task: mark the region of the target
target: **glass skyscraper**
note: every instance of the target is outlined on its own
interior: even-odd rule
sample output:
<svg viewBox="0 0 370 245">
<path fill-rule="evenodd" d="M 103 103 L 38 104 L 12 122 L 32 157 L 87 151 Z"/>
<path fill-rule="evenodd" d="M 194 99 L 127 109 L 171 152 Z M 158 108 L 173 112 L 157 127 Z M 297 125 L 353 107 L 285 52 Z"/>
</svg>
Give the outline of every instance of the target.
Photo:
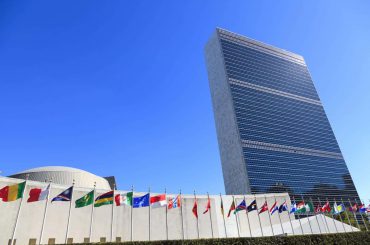
<svg viewBox="0 0 370 245">
<path fill-rule="evenodd" d="M 305 200 L 313 199 L 315 204 L 320 197 L 321 202 L 325 202 L 327 197 L 330 201 L 346 202 L 350 199 L 359 202 L 359 197 L 331 127 L 304 60 L 302 56 L 248 38 L 222 29 L 217 29 L 206 45 L 205 52 L 209 80 L 220 152 L 225 186 L 227 194 L 234 194 L 284 192 L 288 192 L 293 199 L 300 200 L 303 196 Z"/>
</svg>

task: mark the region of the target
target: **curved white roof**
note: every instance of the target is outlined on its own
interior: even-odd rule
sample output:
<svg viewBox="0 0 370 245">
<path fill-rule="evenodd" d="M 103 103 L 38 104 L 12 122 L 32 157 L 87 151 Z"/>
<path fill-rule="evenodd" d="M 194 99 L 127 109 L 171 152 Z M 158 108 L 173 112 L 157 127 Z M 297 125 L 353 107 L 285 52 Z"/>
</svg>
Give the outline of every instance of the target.
<svg viewBox="0 0 370 245">
<path fill-rule="evenodd" d="M 79 169 L 70 167 L 60 166 L 45 166 L 26 170 L 15 174 L 8 177 L 24 179 L 28 176 L 29 180 L 45 182 L 43 181 L 51 181 L 54 183 L 64 185 L 71 185 L 74 181 L 76 187 L 88 188 L 92 188 L 96 184 L 96 189 L 104 189 L 108 190 L 111 189 L 109 183 L 106 179 L 86 171 Z"/>
</svg>

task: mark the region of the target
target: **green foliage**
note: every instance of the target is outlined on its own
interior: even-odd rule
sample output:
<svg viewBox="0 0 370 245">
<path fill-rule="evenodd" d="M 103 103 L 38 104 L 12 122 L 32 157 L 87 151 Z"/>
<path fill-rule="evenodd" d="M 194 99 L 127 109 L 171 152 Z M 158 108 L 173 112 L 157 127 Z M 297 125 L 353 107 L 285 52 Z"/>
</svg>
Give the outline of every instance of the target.
<svg viewBox="0 0 370 245">
<path fill-rule="evenodd" d="M 335 234 L 315 235 L 286 236 L 261 237 L 255 238 L 234 238 L 212 239 L 186 240 L 157 241 L 147 242 L 134 242 L 112 243 L 95 243 L 93 244 L 116 245 L 162 245 L 208 245 L 212 244 L 221 245 L 249 245 L 253 244 L 266 245 L 285 245 L 308 244 L 321 244 L 346 245 L 353 244 L 357 245 L 364 244 L 370 244 L 370 232 L 353 232 L 351 233 L 339 233 Z M 89 244 L 85 243 L 82 245 L 92 245 L 91 243 Z"/>
</svg>

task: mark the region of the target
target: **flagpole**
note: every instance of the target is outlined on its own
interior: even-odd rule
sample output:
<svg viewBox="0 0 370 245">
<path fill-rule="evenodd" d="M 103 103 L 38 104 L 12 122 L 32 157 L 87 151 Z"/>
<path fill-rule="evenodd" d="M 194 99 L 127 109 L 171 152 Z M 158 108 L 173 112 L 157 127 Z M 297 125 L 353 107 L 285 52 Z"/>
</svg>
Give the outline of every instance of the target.
<svg viewBox="0 0 370 245">
<path fill-rule="evenodd" d="M 305 212 L 306 216 L 308 216 L 306 210 L 307 212 L 306 208 L 306 204 L 304 200 L 303 195 L 301 195 L 302 200 L 304 204 Z M 312 235 L 313 233 L 313 232 L 311 224 L 309 217 L 306 217 L 308 221 L 311 232 Z"/>
<path fill-rule="evenodd" d="M 27 182 L 29 177 L 29 174 L 27 174 L 26 177 L 25 184 L 24 188 L 22 192 L 22 196 L 20 202 L 20 203 L 17 214 L 16 219 L 16 220 L 13 231 L 11 242 L 13 243 L 14 241 L 15 236 L 18 223 L 18 222 L 20 215 L 23 201 L 24 197 L 23 197 L 27 186 Z"/>
<path fill-rule="evenodd" d="M 350 219 L 347 212 L 347 208 L 345 206 L 345 212 L 346 216 L 351 228 L 352 233 L 353 231 L 353 227 L 351 223 Z M 343 198 L 341 198 L 341 202 L 344 204 Z"/>
<path fill-rule="evenodd" d="M 264 234 L 261 221 L 259 214 L 259 210 L 258 209 L 256 196 L 254 194 L 254 200 L 256 201 L 256 205 L 257 209 L 256 208 L 257 216 L 258 218 L 261 231 L 261 234 L 263 238 Z"/>
<path fill-rule="evenodd" d="M 277 202 L 275 194 L 274 196 L 273 194 L 275 202 L 278 207 L 278 211 L 277 209 L 278 212 L 278 216 L 280 224 L 282 230 L 282 234 L 286 234 L 285 233 L 281 220 L 279 206 Z"/>
<path fill-rule="evenodd" d="M 246 205 L 246 210 L 248 225 L 250 233 L 250 237 L 253 237 L 252 234 L 250 223 L 249 216 L 247 208 L 247 207 Z M 245 195 L 243 195 L 244 199 L 245 205 L 248 204 L 246 202 Z"/>
<path fill-rule="evenodd" d="M 301 222 L 300 215 L 298 212 L 298 221 L 299 221 L 302 232 L 302 235 L 304 235 L 303 227 Z M 294 216 L 297 214 L 295 214 L 297 210 L 297 204 L 294 196 L 293 195 L 293 200 L 296 205 L 296 209 L 294 213 L 293 212 Z"/>
<path fill-rule="evenodd" d="M 343 221 L 341 217 L 341 213 L 338 213 L 340 219 L 342 223 L 342 226 L 344 230 L 344 233 L 346 233 L 346 231 Z M 336 203 L 336 199 L 334 198 L 335 203 Z M 337 206 L 338 206 L 338 205 L 337 204 Z"/>
<path fill-rule="evenodd" d="M 338 232 L 338 231 L 334 217 L 332 212 L 330 212 L 330 213 L 332 217 L 333 222 L 336 232 L 337 234 Z M 326 198 L 326 199 L 329 204 L 330 207 L 330 201 L 329 203 L 328 198 Z"/>
<path fill-rule="evenodd" d="M 287 211 L 288 212 L 288 216 L 290 223 L 293 235 L 295 235 L 294 229 L 291 221 L 291 217 L 289 207 Z M 288 208 L 286 201 L 286 199 L 284 196 L 284 202 Z M 279 212 L 280 214 L 280 211 Z"/>
<path fill-rule="evenodd" d="M 181 217 L 181 221 L 182 233 L 182 237 L 183 241 L 185 237 L 184 231 L 183 216 L 183 203 L 182 199 L 181 188 L 179 192 L 180 198 L 180 209 L 181 213 L 180 211 Z"/>
<path fill-rule="evenodd" d="M 42 224 L 40 235 L 39 241 L 39 245 L 41 244 L 42 240 L 42 239 L 44 228 L 47 212 L 48 203 L 50 194 L 51 186 L 51 180 L 49 180 L 48 192 L 46 200 L 45 208 L 44 213 Z"/>
<path fill-rule="evenodd" d="M 212 210 L 211 208 L 211 204 L 210 204 L 209 208 L 209 209 L 208 213 L 209 211 L 210 224 L 211 228 L 212 238 L 214 238 L 213 231 L 212 217 L 211 214 Z M 209 193 L 207 192 L 208 201 L 209 203 L 211 203 L 210 199 L 209 197 Z M 208 204 L 207 202 L 207 207 L 208 205 Z"/>
<path fill-rule="evenodd" d="M 133 241 L 133 206 L 134 192 L 134 188 L 132 184 L 131 192 L 132 192 L 131 207 L 131 218 L 130 216 L 131 220 L 131 230 L 130 228 L 131 234 L 131 241 Z"/>
<path fill-rule="evenodd" d="M 148 209 L 149 217 L 149 242 L 151 239 L 151 211 L 150 196 L 150 186 L 148 190 L 149 196 L 149 205 Z"/>
<path fill-rule="evenodd" d="M 312 204 L 314 209 L 313 212 L 314 210 L 314 215 L 316 219 L 318 226 L 320 234 L 322 234 L 321 228 L 316 214 L 314 204 L 311 197 L 310 198 L 311 204 Z"/>
<path fill-rule="evenodd" d="M 167 196 L 166 187 L 164 193 L 165 193 L 166 205 L 166 240 L 168 240 L 168 209 Z"/>
<path fill-rule="evenodd" d="M 92 238 L 93 226 L 93 220 L 94 212 L 95 196 L 96 182 L 94 182 L 93 197 L 93 201 L 91 211 L 90 226 L 89 241 L 92 242 Z"/>
<path fill-rule="evenodd" d="M 359 213 L 361 217 L 363 222 L 366 229 L 367 232 L 368 230 L 368 229 L 363 217 L 363 216 L 360 210 L 359 209 Z M 363 204 L 361 200 L 360 199 L 361 207 Z M 355 200 L 357 204 L 357 199 L 355 199 Z"/>
<path fill-rule="evenodd" d="M 236 219 L 236 223 L 237 227 L 238 237 L 240 237 L 239 227 L 237 213 L 234 212 L 235 217 Z M 234 196 L 232 196 L 233 200 L 233 202 L 236 208 L 236 204 L 235 201 Z"/>
<path fill-rule="evenodd" d="M 368 228 L 364 219 L 362 213 L 360 213 L 364 223 L 366 230 L 367 232 L 368 230 Z M 365 208 L 366 208 L 364 201 L 362 204 L 363 204 Z M 366 209 L 365 211 L 366 214 Z"/>
<path fill-rule="evenodd" d="M 68 215 L 67 226 L 65 240 L 65 244 L 67 244 L 69 229 L 70 221 L 72 206 L 73 199 L 74 187 L 75 181 L 73 178 L 72 189 L 71 198 L 69 208 L 69 213 Z"/>
<path fill-rule="evenodd" d="M 267 199 L 265 195 L 263 195 L 265 200 L 265 202 L 267 206 L 268 215 L 270 224 L 272 231 L 273 236 L 275 236 L 275 235 L 273 227 L 271 218 L 271 214 L 269 208 L 267 204 Z"/>
<path fill-rule="evenodd" d="M 224 226 L 225 235 L 226 239 L 228 237 L 227 234 L 226 225 L 224 213 L 223 202 L 221 193 L 220 192 L 220 196 L 222 207 L 222 214 Z"/>
<path fill-rule="evenodd" d="M 328 230 L 328 233 L 332 233 L 331 232 L 326 219 L 325 211 L 322 210 L 323 207 L 322 207 L 320 198 L 318 197 L 317 196 L 319 203 L 319 204 L 321 208 L 321 210 L 323 214 L 322 216 L 325 216 L 323 218 L 325 223 Z"/>
<path fill-rule="evenodd" d="M 113 242 L 113 238 L 114 222 L 114 215 L 115 199 L 115 193 L 116 185 L 114 182 L 113 187 L 113 197 L 112 206 L 112 210 L 111 215 L 112 213 L 111 220 L 111 242 Z"/>
<path fill-rule="evenodd" d="M 199 222 L 198 217 L 196 217 L 197 223 L 197 232 L 198 240 L 200 238 L 199 229 Z M 194 194 L 195 202 L 197 206 L 196 212 L 197 210 L 197 216 L 198 214 L 198 205 L 195 191 L 194 189 Z"/>
<path fill-rule="evenodd" d="M 353 210 L 351 202 L 349 198 L 348 199 L 348 200 L 350 204 L 352 212 L 354 216 L 354 218 L 357 224 L 357 226 L 360 230 L 361 232 L 361 229 L 356 216 L 355 212 Z M 355 199 L 356 203 L 356 207 L 357 206 L 357 202 Z"/>
</svg>

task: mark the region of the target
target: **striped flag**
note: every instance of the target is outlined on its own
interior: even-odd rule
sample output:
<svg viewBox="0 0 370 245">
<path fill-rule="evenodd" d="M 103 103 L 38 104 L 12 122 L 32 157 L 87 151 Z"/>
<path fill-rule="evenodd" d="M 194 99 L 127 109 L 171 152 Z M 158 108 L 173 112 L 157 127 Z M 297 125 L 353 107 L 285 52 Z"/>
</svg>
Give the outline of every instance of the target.
<svg viewBox="0 0 370 245">
<path fill-rule="evenodd" d="M 7 202 L 14 201 L 18 199 L 23 197 L 23 194 L 26 182 L 24 180 L 24 182 L 17 184 L 9 186 L 6 186 L 1 189 L 0 190 L 0 200 L 1 198 L 3 202 Z"/>
</svg>

